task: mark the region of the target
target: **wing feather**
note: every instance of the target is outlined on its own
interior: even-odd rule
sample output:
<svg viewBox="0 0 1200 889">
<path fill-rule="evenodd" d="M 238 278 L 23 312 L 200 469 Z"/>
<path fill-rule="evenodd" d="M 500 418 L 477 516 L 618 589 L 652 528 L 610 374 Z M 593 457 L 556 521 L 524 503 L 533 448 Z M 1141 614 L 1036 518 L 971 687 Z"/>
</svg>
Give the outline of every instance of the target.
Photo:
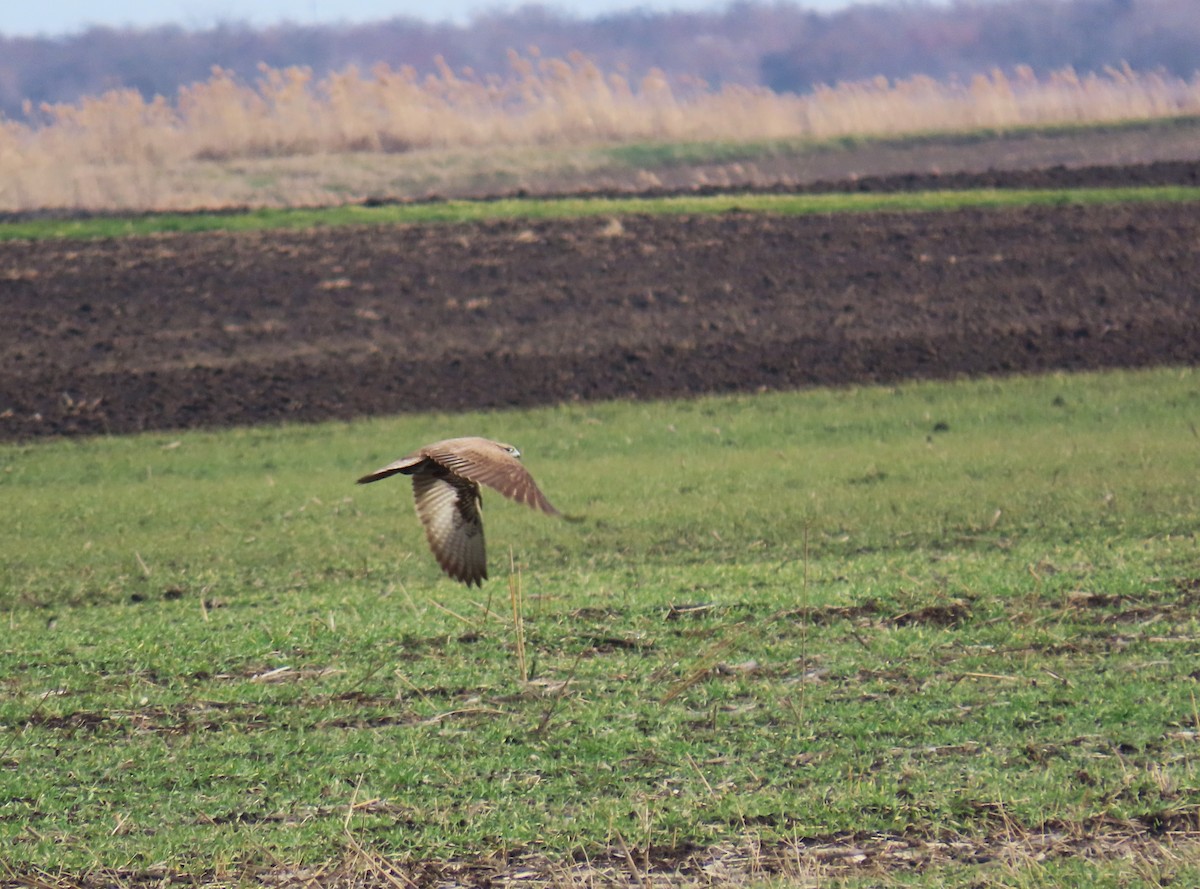
<svg viewBox="0 0 1200 889">
<path fill-rule="evenodd" d="M 358 479 L 357 484 L 365 484 L 383 479 L 399 473 L 412 474 L 424 463 L 429 459 L 419 451 L 401 458 L 381 468 Z"/>
<path fill-rule="evenodd" d="M 486 485 L 512 500 L 551 515 L 558 515 L 559 511 L 552 505 L 538 487 L 532 476 L 519 460 L 497 443 L 484 438 L 461 438 L 439 442 L 422 449 L 424 455 L 454 473 L 473 482 Z"/>
<path fill-rule="evenodd" d="M 413 495 L 417 514 L 424 527 L 428 544 L 439 564 L 449 576 L 468 585 L 480 585 L 487 576 L 486 554 L 482 520 L 479 510 L 479 489 L 474 483 L 444 472 L 422 470 L 413 474 Z"/>
</svg>

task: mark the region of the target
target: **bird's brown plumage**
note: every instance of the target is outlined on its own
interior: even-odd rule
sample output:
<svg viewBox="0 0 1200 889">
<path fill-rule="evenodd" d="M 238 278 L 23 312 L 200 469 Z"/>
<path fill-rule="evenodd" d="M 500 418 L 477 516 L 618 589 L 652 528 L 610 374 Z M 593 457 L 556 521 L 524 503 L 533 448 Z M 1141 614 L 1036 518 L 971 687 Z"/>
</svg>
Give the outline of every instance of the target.
<svg viewBox="0 0 1200 889">
<path fill-rule="evenodd" d="M 416 511 L 425 529 L 427 541 L 442 569 L 451 577 L 468 585 L 480 585 L 487 576 L 486 555 L 480 506 L 480 484 L 493 488 L 508 498 L 551 515 L 559 514 L 542 493 L 519 459 L 520 453 L 515 447 L 480 437 L 466 437 L 445 440 L 426 446 L 357 480 L 359 484 L 373 482 L 397 474 L 412 475 Z"/>
</svg>

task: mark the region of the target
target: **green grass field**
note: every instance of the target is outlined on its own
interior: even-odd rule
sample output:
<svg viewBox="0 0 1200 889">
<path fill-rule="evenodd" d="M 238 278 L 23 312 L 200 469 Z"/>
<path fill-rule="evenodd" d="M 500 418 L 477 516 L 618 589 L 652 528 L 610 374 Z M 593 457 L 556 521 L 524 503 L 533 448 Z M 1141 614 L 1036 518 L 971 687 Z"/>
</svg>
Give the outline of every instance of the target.
<svg viewBox="0 0 1200 889">
<path fill-rule="evenodd" d="M 1200 201 L 1200 188 L 1184 186 L 1150 186 L 1121 188 L 1037 189 L 981 189 L 890 193 L 839 193 L 796 195 L 746 194 L 662 197 L 463 200 L 366 206 L 360 204 L 306 209 L 264 209 L 248 212 L 172 214 L 168 213 L 71 219 L 43 218 L 0 223 L 0 241 L 17 239 L 121 237 L 169 232 L 240 231 L 346 225 L 456 223 L 506 219 L 556 219 L 648 213 L 657 214 L 707 214 L 734 211 L 767 212 L 785 215 L 882 211 L 927 211 L 1043 205 L 1085 205 L 1137 202 Z"/>
<path fill-rule="evenodd" d="M 637 403 L 0 446 L 0 492 L 6 511 L 0 566 L 0 875 L 45 885 L 108 872 L 118 884 L 163 878 L 251 883 L 266 873 L 358 874 L 375 885 L 410 885 L 405 873 L 536 860 L 539 878 L 568 883 L 583 865 L 647 881 L 895 886 L 1192 886 L 1200 877 L 1194 840 L 1200 815 L 1200 551 L 1197 547 L 1200 375 L 1176 369 Z M 354 478 L 422 443 L 464 433 L 516 442 L 543 490 L 573 520 L 554 520 L 484 494 L 493 580 L 472 591 L 443 578 L 426 550 L 405 479 L 356 488 Z"/>
</svg>

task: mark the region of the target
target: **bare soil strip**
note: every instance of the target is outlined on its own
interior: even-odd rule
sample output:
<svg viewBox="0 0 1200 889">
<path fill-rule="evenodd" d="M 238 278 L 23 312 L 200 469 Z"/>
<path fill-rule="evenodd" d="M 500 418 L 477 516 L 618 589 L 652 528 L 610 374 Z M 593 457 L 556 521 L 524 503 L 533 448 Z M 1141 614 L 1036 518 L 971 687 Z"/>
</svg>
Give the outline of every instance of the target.
<svg viewBox="0 0 1200 889">
<path fill-rule="evenodd" d="M 0 440 L 343 418 L 433 409 L 451 411 L 621 398 L 650 398 L 976 375 L 1197 363 L 1200 358 L 1200 215 L 1189 205 L 1143 204 L 980 211 L 780 217 L 736 213 L 707 217 L 582 220 L 361 228 L 0 244 L 6 323 L 0 327 Z M 1194 177 L 1194 165 L 1178 165 L 1178 177 Z"/>
</svg>

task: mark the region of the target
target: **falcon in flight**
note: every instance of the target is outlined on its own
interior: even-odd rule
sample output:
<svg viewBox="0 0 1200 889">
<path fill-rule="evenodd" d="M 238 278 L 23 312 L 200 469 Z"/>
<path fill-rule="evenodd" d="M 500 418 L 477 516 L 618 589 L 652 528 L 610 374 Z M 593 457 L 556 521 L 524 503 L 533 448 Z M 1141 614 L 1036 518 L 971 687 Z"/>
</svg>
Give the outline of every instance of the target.
<svg viewBox="0 0 1200 889">
<path fill-rule="evenodd" d="M 429 546 L 445 573 L 468 586 L 481 584 L 488 576 L 481 511 L 480 484 L 487 485 L 508 498 L 551 515 L 561 514 L 542 493 L 519 459 L 520 453 L 516 447 L 480 437 L 464 437 L 445 440 L 424 447 L 359 479 L 358 484 L 373 482 L 396 474 L 411 475 L 416 512 L 424 527 Z"/>
</svg>

